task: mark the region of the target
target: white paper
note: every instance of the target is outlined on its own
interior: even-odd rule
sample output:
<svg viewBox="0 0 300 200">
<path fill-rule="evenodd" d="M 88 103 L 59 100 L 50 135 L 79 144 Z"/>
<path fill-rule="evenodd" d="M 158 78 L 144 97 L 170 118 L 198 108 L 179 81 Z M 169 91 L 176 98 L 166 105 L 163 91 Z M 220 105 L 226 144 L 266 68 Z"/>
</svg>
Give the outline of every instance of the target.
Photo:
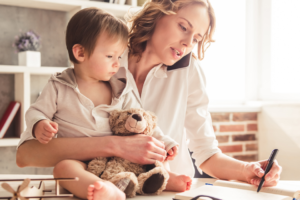
<svg viewBox="0 0 300 200">
<path fill-rule="evenodd" d="M 223 181 L 219 180 L 214 183 L 214 186 L 218 186 L 234 188 L 239 189 L 254 191 L 256 192 L 257 190 L 257 186 L 251 185 L 246 183 L 230 181 Z M 284 188 L 276 187 L 262 187 L 259 193 L 268 193 L 281 195 L 285 196 L 296 197 L 295 195 L 297 191 L 292 190 Z"/>
<path fill-rule="evenodd" d="M 292 200 L 292 198 L 290 197 L 285 196 L 266 193 L 259 193 L 247 190 L 243 190 L 239 189 L 225 187 L 215 186 L 205 185 L 190 191 L 185 192 L 181 193 L 175 195 L 175 199 L 189 200 L 199 195 L 207 195 L 225 200 L 269 200 L 267 199 L 274 200 Z"/>
</svg>

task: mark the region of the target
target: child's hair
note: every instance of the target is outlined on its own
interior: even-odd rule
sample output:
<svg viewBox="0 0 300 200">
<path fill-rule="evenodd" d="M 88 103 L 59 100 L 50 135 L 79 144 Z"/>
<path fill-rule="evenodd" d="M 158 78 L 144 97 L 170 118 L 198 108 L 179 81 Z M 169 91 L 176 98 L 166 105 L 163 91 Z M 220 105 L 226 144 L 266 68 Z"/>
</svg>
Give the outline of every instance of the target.
<svg viewBox="0 0 300 200">
<path fill-rule="evenodd" d="M 96 8 L 85 8 L 76 13 L 70 20 L 67 26 L 66 35 L 66 44 L 70 60 L 74 63 L 79 63 L 74 56 L 72 49 L 75 44 L 79 44 L 83 46 L 85 51 L 89 57 L 93 53 L 97 40 L 102 33 L 106 32 L 109 38 L 114 39 L 120 40 L 120 41 L 124 42 L 124 47 L 126 47 L 128 42 L 128 28 L 125 23 L 121 20 L 106 12 L 100 9 Z"/>
<path fill-rule="evenodd" d="M 199 4 L 206 8 L 210 19 L 210 22 L 208 30 L 203 36 L 202 41 L 198 42 L 198 57 L 201 61 L 204 57 L 204 53 L 209 46 L 211 42 L 215 42 L 212 38 L 213 34 L 215 30 L 216 21 L 214 11 L 209 1 L 207 0 L 147 0 L 144 5 L 142 10 L 127 20 L 130 28 L 129 35 L 129 50 L 131 54 L 136 56 L 140 59 L 143 51 L 145 50 L 147 41 L 151 38 L 158 20 L 165 15 L 175 14 L 182 8 L 189 5 L 194 4 Z"/>
</svg>

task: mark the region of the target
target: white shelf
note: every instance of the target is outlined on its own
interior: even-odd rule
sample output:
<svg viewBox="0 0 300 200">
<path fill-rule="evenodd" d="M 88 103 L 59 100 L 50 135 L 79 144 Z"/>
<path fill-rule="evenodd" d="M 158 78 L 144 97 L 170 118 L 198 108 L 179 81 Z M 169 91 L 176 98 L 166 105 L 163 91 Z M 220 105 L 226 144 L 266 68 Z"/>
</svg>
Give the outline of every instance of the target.
<svg viewBox="0 0 300 200">
<path fill-rule="evenodd" d="M 17 146 L 20 140 L 19 138 L 3 138 L 1 139 L 0 140 L 0 147 L 4 147 Z"/>
<path fill-rule="evenodd" d="M 25 122 L 25 112 L 29 109 L 31 100 L 30 101 L 31 87 L 30 85 L 31 81 L 31 75 L 49 75 L 53 74 L 57 72 L 61 72 L 67 68 L 68 67 L 27 67 L 23 66 L 5 65 L 0 65 L 0 74 L 14 74 L 14 83 L 15 87 L 14 91 L 15 101 L 17 101 L 21 103 L 21 132 L 22 132 L 26 129 Z"/>
<path fill-rule="evenodd" d="M 23 73 L 27 73 L 35 75 L 40 75 L 53 74 L 57 72 L 61 72 L 67 68 L 68 67 L 27 67 L 23 66 L 5 65 L 0 65 L 0 73 L 3 74 L 14 74 Z"/>
<path fill-rule="evenodd" d="M 123 17 L 129 10 L 135 12 L 142 8 L 135 5 L 137 5 L 137 0 L 133 0 L 129 1 L 130 5 L 122 5 L 103 2 L 92 1 L 80 0 L 0 0 L 0 4 L 4 5 L 15 6 L 42 9 L 61 11 L 65 11 L 71 13 L 78 10 L 89 7 L 95 7 L 100 8 L 109 12 L 119 17 Z"/>
</svg>

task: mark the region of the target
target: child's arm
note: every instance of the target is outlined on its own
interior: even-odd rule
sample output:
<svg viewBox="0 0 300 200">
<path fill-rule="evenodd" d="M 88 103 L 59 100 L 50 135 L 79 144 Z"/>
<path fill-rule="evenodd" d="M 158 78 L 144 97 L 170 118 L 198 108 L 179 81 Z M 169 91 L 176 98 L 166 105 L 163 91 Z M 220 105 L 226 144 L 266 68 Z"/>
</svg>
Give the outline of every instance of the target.
<svg viewBox="0 0 300 200">
<path fill-rule="evenodd" d="M 177 156 L 178 152 L 178 148 L 179 146 L 178 145 L 173 147 L 167 152 L 167 156 L 166 160 L 174 160 L 175 156 Z"/>
<path fill-rule="evenodd" d="M 54 137 L 58 130 L 58 124 L 50 120 L 41 120 L 35 124 L 33 128 L 33 135 L 40 143 L 45 144 L 46 144 Z"/>
<path fill-rule="evenodd" d="M 174 158 L 177 154 L 177 152 L 179 144 L 174 140 L 170 137 L 165 135 L 159 127 L 156 127 L 154 130 L 153 137 L 164 143 L 165 147 L 165 149 L 169 155 L 167 155 L 167 160 L 173 160 Z M 172 153 L 172 155 L 169 154 Z M 170 156 L 172 157 L 169 157 Z"/>
<path fill-rule="evenodd" d="M 38 98 L 35 103 L 33 103 L 27 111 L 25 117 L 27 128 L 25 132 L 21 134 L 21 139 L 19 145 L 25 141 L 37 138 L 43 144 L 50 142 L 49 138 L 55 136 L 53 135 L 57 133 L 58 127 L 56 123 L 51 121 L 53 117 L 56 112 L 57 108 L 56 101 L 57 103 L 57 91 L 53 81 L 49 81 L 44 88 L 41 94 Z"/>
</svg>

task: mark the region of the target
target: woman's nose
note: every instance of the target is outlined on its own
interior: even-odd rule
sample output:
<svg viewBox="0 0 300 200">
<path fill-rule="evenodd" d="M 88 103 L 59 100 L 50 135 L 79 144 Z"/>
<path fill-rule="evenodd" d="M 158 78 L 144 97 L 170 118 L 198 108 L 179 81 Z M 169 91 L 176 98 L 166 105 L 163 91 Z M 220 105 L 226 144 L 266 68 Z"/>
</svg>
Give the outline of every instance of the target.
<svg viewBox="0 0 300 200">
<path fill-rule="evenodd" d="M 187 47 L 188 48 L 192 47 L 193 45 L 193 36 L 192 35 L 188 35 L 183 41 L 183 45 Z"/>
</svg>

